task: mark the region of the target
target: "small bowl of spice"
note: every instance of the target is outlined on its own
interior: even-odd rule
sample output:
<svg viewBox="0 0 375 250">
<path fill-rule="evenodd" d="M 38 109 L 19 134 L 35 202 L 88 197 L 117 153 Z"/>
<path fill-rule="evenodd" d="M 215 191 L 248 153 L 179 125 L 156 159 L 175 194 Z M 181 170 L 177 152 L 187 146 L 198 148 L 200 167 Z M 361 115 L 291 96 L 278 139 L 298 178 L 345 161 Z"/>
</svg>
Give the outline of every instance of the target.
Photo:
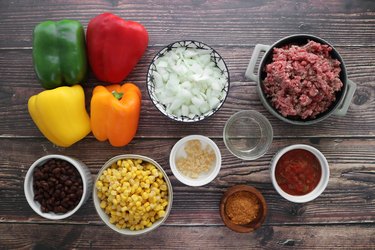
<svg viewBox="0 0 375 250">
<path fill-rule="evenodd" d="M 54 220 L 58 220 L 66 218 L 74 214 L 84 203 L 90 195 L 92 186 L 92 180 L 90 171 L 84 163 L 74 158 L 61 155 L 48 155 L 40 158 L 31 165 L 26 175 L 24 185 L 24 190 L 26 198 L 30 206 L 36 213 L 45 218 Z"/>
<path fill-rule="evenodd" d="M 323 154 L 317 149 L 311 146 L 302 144 L 295 144 L 282 149 L 275 155 L 271 163 L 271 177 L 273 185 L 276 190 L 281 196 L 290 201 L 297 203 L 301 203 L 308 202 L 315 199 L 324 191 L 328 184 L 329 176 L 329 166 L 327 161 Z"/>
<path fill-rule="evenodd" d="M 232 230 L 236 232 L 243 233 L 248 233 L 253 231 L 260 227 L 264 221 L 267 213 L 267 206 L 264 198 L 262 194 L 255 188 L 251 186 L 243 185 L 237 185 L 230 188 L 226 191 L 222 197 L 220 204 L 220 214 L 223 221 L 226 226 Z"/>
<path fill-rule="evenodd" d="M 221 167 L 221 154 L 217 145 L 210 138 L 200 135 L 190 135 L 179 140 L 174 146 L 171 151 L 169 160 L 171 169 L 175 177 L 181 182 L 190 186 L 203 186 L 215 179 L 219 172 Z"/>
</svg>

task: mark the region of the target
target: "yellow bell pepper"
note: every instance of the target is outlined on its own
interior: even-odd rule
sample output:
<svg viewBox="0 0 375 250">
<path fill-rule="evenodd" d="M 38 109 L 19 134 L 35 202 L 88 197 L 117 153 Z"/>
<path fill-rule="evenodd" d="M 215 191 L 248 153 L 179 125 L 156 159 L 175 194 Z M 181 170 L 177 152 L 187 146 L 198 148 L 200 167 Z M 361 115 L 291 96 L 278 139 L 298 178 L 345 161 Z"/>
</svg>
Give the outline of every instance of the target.
<svg viewBox="0 0 375 250">
<path fill-rule="evenodd" d="M 46 138 L 56 145 L 63 147 L 68 147 L 85 137 L 91 131 L 90 124 L 90 119 L 85 108 L 85 98 L 83 88 L 79 85 L 75 85 L 71 87 L 65 86 L 50 90 L 46 90 L 38 94 L 31 97 L 28 102 L 28 110 L 35 124 Z"/>
</svg>

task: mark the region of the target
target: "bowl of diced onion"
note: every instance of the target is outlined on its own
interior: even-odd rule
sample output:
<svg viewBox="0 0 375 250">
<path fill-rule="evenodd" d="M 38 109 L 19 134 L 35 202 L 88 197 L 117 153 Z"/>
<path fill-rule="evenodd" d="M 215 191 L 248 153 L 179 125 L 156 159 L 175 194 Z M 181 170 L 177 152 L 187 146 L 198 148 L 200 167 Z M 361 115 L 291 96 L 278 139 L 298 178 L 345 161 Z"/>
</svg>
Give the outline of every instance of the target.
<svg viewBox="0 0 375 250">
<path fill-rule="evenodd" d="M 211 47 L 201 42 L 189 40 L 185 40 L 172 43 L 164 48 L 155 55 L 149 67 L 147 77 L 147 87 L 150 98 L 159 111 L 171 119 L 182 122 L 197 122 L 211 116 L 221 108 L 228 94 L 230 81 L 228 69 L 222 57 Z"/>
<path fill-rule="evenodd" d="M 167 175 L 161 166 L 154 160 L 146 156 L 130 154 L 116 156 L 107 161 L 103 166 L 97 175 L 93 189 L 93 199 L 95 208 L 99 216 L 108 227 L 121 234 L 130 236 L 134 236 L 150 232 L 162 225 L 169 215 L 172 206 L 173 198 L 173 192 L 171 183 Z"/>
</svg>

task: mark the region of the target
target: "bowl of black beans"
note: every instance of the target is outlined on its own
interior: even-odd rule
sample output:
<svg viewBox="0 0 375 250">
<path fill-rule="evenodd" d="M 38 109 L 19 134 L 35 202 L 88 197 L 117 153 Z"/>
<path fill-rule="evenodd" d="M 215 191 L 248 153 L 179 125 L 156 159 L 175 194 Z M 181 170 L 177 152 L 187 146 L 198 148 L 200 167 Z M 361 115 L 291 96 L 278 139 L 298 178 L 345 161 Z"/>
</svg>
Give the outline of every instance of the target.
<svg viewBox="0 0 375 250">
<path fill-rule="evenodd" d="M 74 214 L 85 202 L 89 198 L 92 187 L 92 179 L 90 171 L 84 163 L 74 158 L 61 155 L 47 155 L 34 162 L 29 169 L 26 175 L 24 185 L 24 190 L 26 198 L 30 206 L 36 213 L 45 218 L 55 220 L 64 219 Z"/>
</svg>

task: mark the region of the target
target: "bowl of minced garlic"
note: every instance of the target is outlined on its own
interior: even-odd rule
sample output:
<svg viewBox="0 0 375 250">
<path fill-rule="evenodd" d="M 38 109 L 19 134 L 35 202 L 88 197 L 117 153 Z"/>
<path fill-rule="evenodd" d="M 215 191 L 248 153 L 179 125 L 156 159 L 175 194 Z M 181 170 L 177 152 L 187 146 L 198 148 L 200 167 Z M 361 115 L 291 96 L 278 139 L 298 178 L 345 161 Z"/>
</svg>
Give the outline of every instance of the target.
<svg viewBox="0 0 375 250">
<path fill-rule="evenodd" d="M 145 156 L 128 154 L 114 157 L 107 161 L 99 172 L 97 176 L 93 190 L 93 198 L 96 211 L 106 225 L 117 232 L 126 235 L 138 235 L 152 231 L 162 224 L 167 218 L 170 212 L 172 204 L 173 196 L 172 186 L 166 173 L 158 163 L 150 158 Z"/>
<path fill-rule="evenodd" d="M 243 185 L 237 185 L 230 188 L 226 191 L 222 197 L 220 204 L 220 214 L 223 221 L 226 226 L 232 230 L 236 232 L 243 233 L 248 233 L 253 231 L 261 226 L 265 219 L 267 211 L 267 206 L 264 198 L 262 194 L 255 188 L 251 186 Z"/>
<path fill-rule="evenodd" d="M 190 186 L 201 186 L 207 184 L 216 178 L 221 168 L 221 153 L 216 143 L 206 136 L 198 135 L 191 135 L 183 138 L 178 141 L 171 150 L 169 162 L 172 172 L 177 179 L 183 183 Z"/>
</svg>

